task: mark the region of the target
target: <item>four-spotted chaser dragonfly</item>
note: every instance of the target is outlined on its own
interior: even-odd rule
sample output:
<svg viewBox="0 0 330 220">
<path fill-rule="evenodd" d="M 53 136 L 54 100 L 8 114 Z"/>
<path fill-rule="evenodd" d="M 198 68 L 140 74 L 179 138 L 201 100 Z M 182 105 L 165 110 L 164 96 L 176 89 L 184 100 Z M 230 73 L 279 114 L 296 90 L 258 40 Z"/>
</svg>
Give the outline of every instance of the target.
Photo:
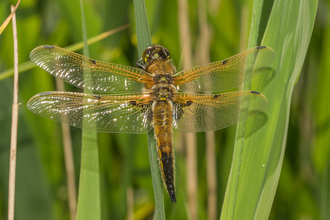
<svg viewBox="0 0 330 220">
<path fill-rule="evenodd" d="M 170 57 L 170 53 L 166 48 L 159 45 L 154 45 L 147 48 L 136 64 L 138 68 L 98 61 L 55 46 L 39 46 L 31 52 L 30 57 L 33 62 L 54 76 L 66 82 L 79 88 L 87 88 L 100 93 L 111 93 L 109 94 L 91 94 L 59 91 L 45 92 L 36 95 L 29 100 L 28 109 L 37 114 L 59 122 L 85 129 L 100 132 L 146 133 L 154 128 L 160 170 L 165 187 L 169 195 L 171 202 L 176 202 L 174 183 L 174 160 L 172 140 L 173 127 L 182 133 L 212 131 L 224 128 L 243 120 L 265 109 L 267 105 L 267 100 L 264 95 L 256 91 L 242 91 L 214 94 L 200 94 L 204 92 L 216 92 L 230 89 L 236 87 L 253 78 L 271 64 L 275 57 L 275 53 L 270 47 L 264 46 L 255 47 L 224 60 L 198 66 L 177 72 Z"/>
</svg>

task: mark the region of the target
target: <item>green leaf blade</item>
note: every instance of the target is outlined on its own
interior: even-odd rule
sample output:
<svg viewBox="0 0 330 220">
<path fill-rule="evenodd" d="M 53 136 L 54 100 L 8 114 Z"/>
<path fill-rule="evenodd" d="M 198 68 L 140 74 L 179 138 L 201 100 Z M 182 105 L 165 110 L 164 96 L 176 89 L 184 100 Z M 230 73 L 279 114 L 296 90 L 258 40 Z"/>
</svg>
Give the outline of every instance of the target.
<svg viewBox="0 0 330 220">
<path fill-rule="evenodd" d="M 158 159 L 156 149 L 156 144 L 154 136 L 154 129 L 148 132 L 148 148 L 150 165 L 153 184 L 153 188 L 155 201 L 155 210 L 154 219 L 165 219 L 164 197 L 163 192 L 163 184 L 161 179 L 161 175 L 159 169 Z M 136 23 L 136 28 L 138 47 L 138 51 L 139 57 L 142 57 L 142 54 L 145 49 L 152 44 L 150 34 L 148 22 L 147 18 L 147 14 L 145 6 L 145 2 L 140 0 L 134 0 L 134 7 Z"/>
<path fill-rule="evenodd" d="M 82 143 L 81 162 L 80 177 L 78 198 L 77 215 L 77 220 L 92 219 L 101 220 L 101 207 L 100 184 L 99 155 L 98 149 L 97 138 L 97 133 L 92 131 L 83 130 L 82 135 Z M 87 33 L 85 21 L 83 4 L 82 0 L 80 0 L 82 22 L 84 49 L 84 56 L 89 57 L 89 53 L 87 41 Z M 84 93 L 92 93 L 92 91 L 84 88 Z M 89 77 L 85 75 L 84 77 Z"/>
<path fill-rule="evenodd" d="M 306 55 L 314 23 L 317 5 L 316 1 L 307 0 L 303 1 L 293 1 L 275 0 L 274 4 L 264 36 L 262 45 L 273 47 L 277 54 L 276 59 L 269 69 L 265 71 L 258 77 L 252 81 L 252 90 L 256 90 L 261 92 L 267 97 L 269 105 L 267 109 L 262 113 L 253 117 L 246 122 L 246 129 L 244 133 L 244 138 L 238 135 L 236 141 L 236 145 L 239 146 L 240 154 L 234 156 L 231 173 L 226 193 L 226 198 L 223 208 L 222 219 L 267 219 L 271 210 L 281 171 L 285 149 L 287 136 L 289 113 L 292 93 L 294 85 L 298 78 Z M 250 129 L 259 125 L 260 128 L 254 131 Z"/>
</svg>

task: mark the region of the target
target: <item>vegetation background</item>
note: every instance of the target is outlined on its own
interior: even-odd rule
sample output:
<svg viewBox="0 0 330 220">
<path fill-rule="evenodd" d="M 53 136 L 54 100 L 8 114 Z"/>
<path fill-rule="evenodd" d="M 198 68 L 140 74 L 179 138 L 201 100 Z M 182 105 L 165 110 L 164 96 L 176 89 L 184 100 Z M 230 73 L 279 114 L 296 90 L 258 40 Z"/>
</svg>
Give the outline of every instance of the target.
<svg viewBox="0 0 330 220">
<path fill-rule="evenodd" d="M 286 150 L 280 180 L 269 219 L 327 219 L 329 215 L 329 194 L 330 118 L 330 94 L 328 90 L 330 63 L 330 27 L 329 18 L 330 0 L 320 0 L 312 37 L 305 63 L 293 92 Z M 26 103 L 32 96 L 40 92 L 56 90 L 54 78 L 38 67 L 20 73 L 19 96 L 20 106 L 18 136 L 16 203 L 15 219 L 70 219 L 60 124 L 33 114 L 26 109 Z M 98 133 L 101 177 L 102 219 L 125 219 L 132 208 L 127 198 L 133 193 L 134 200 L 133 207 L 135 219 L 151 219 L 153 212 L 153 194 L 146 135 Z M 63 47 L 82 41 L 81 19 L 79 1 L 53 0 L 54 1 L 22 0 L 17 12 L 19 55 L 20 63 L 28 61 L 30 51 L 40 45 L 55 45 Z M 99 60 L 133 66 L 138 59 L 133 1 L 96 0 L 84 2 L 88 38 L 129 23 L 130 27 L 90 46 L 90 57 Z M 207 2 L 207 8 L 210 60 L 215 61 L 224 59 L 246 49 L 249 25 L 245 13 L 251 14 L 253 1 L 211 1 Z M 180 44 L 178 2 L 174 0 L 162 1 L 146 0 L 149 24 L 153 43 L 158 43 L 168 48 L 178 70 L 182 65 L 182 48 Z M 8 173 L 12 94 L 12 77 L 0 80 L 0 219 L 6 219 L 7 213 Z M 215 132 L 217 179 L 217 217 L 220 215 L 232 159 L 236 126 L 232 126 Z M 176 151 L 178 204 L 171 204 L 166 194 L 165 197 L 166 215 L 168 219 L 188 219 L 189 213 L 186 203 L 186 183 L 185 152 L 178 142 Z M 205 133 L 197 133 L 198 219 L 207 219 L 207 205 Z M 200 63 L 201 29 L 199 25 L 199 4 L 197 0 L 193 0 L 188 3 L 190 33 L 192 52 L 195 64 Z M 13 66 L 13 51 L 11 26 L 8 27 L 0 37 L 0 74 Z M 71 127 L 76 183 L 79 179 L 81 130 Z M 9 14 L 11 4 L 15 5 L 16 1 L 1 0 L 0 5 L 0 24 Z M 264 31 L 273 1 L 264 1 L 260 33 Z M 80 91 L 76 88 L 65 85 L 66 91 Z M 261 42 L 261 33 L 257 42 Z"/>
</svg>

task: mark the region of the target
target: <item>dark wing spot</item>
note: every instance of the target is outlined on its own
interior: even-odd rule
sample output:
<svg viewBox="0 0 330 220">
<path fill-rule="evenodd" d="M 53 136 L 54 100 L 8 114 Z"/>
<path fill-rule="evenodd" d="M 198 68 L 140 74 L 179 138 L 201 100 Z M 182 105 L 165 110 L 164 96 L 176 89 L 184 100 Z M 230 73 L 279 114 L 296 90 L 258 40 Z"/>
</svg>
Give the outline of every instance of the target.
<svg viewBox="0 0 330 220">
<path fill-rule="evenodd" d="M 258 46 L 257 48 L 258 50 L 265 49 L 267 47 L 265 46 Z"/>
<path fill-rule="evenodd" d="M 94 97 L 100 99 L 102 97 L 99 95 L 93 95 Z"/>
<path fill-rule="evenodd" d="M 43 48 L 48 49 L 54 49 L 54 46 L 46 45 L 44 45 Z"/>
<path fill-rule="evenodd" d="M 186 105 L 189 106 L 194 102 L 192 101 L 186 101 Z"/>
<path fill-rule="evenodd" d="M 95 65 L 96 64 L 96 60 L 90 59 L 91 62 Z"/>
<path fill-rule="evenodd" d="M 216 99 L 221 95 L 216 94 L 218 95 L 214 95 L 215 100 Z"/>
<path fill-rule="evenodd" d="M 129 103 L 135 106 L 137 105 L 137 101 L 129 101 Z"/>
<path fill-rule="evenodd" d="M 223 60 L 222 63 L 224 66 L 228 61 L 227 60 Z"/>
<path fill-rule="evenodd" d="M 251 91 L 252 94 L 260 94 L 260 92 L 256 91 Z"/>
<path fill-rule="evenodd" d="M 52 93 L 53 92 L 43 92 L 38 94 L 39 96 L 48 95 Z"/>
</svg>

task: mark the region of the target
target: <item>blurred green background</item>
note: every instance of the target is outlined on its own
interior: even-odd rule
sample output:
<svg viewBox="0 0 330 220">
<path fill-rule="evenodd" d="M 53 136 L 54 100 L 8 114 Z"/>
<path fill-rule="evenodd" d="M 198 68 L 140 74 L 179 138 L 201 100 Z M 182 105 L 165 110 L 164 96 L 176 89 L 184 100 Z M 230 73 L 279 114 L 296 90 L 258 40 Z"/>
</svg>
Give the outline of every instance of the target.
<svg viewBox="0 0 330 220">
<path fill-rule="evenodd" d="M 329 161 L 330 151 L 330 94 L 328 90 L 330 63 L 330 27 L 329 18 L 330 0 L 320 0 L 313 33 L 308 53 L 299 79 L 293 92 L 286 151 L 279 184 L 269 219 L 330 219 Z M 54 78 L 39 68 L 20 73 L 19 86 L 19 96 L 20 108 L 19 115 L 15 219 L 70 219 L 60 124 L 33 114 L 26 109 L 26 103 L 32 96 L 40 92 L 56 90 Z M 127 192 L 133 192 L 135 219 L 152 219 L 153 205 L 153 195 L 146 135 L 120 134 L 110 134 L 98 133 L 100 158 L 102 210 L 102 219 L 125 219 L 130 208 L 127 204 Z M 19 58 L 20 63 L 28 61 L 30 51 L 40 45 L 55 45 L 63 47 L 82 41 L 81 18 L 78 0 L 67 1 L 63 0 L 23 0 L 17 11 Z M 94 59 L 133 66 L 138 58 L 137 53 L 133 1 L 95 0 L 84 1 L 86 22 L 88 37 L 92 37 L 104 32 L 126 24 L 130 27 L 90 46 L 90 57 Z M 250 25 L 241 19 L 245 9 L 251 10 L 252 1 L 207 1 L 210 42 L 210 61 L 222 60 L 241 51 L 240 45 L 246 45 L 248 37 L 242 33 L 244 29 L 243 25 Z M 176 0 L 160 1 L 146 0 L 149 24 L 153 43 L 158 43 L 168 48 L 178 69 L 181 69 L 181 49 L 179 37 L 178 4 Z M 0 219 L 7 219 L 8 174 L 13 78 L 0 80 Z M 217 168 L 217 217 L 220 213 L 231 163 L 236 126 L 232 126 L 215 132 Z M 177 204 L 171 204 L 165 194 L 166 214 L 168 219 L 188 219 L 185 201 L 185 151 L 176 149 L 177 173 L 176 187 L 179 199 Z M 205 133 L 197 133 L 198 165 L 198 212 L 201 220 L 206 215 L 207 205 L 205 141 Z M 0 73 L 13 67 L 13 50 L 11 23 L 0 37 Z M 198 62 L 200 30 L 198 26 L 198 0 L 191 0 L 189 4 L 189 18 L 193 58 Z M 80 160 L 81 130 L 71 127 L 76 179 L 78 186 Z M 0 5 L 0 24 L 9 15 L 10 7 L 15 1 L 1 0 Z M 266 0 L 262 16 L 266 18 L 261 24 L 260 29 L 264 30 L 273 2 Z M 81 91 L 69 85 L 65 85 L 67 91 Z"/>
</svg>

